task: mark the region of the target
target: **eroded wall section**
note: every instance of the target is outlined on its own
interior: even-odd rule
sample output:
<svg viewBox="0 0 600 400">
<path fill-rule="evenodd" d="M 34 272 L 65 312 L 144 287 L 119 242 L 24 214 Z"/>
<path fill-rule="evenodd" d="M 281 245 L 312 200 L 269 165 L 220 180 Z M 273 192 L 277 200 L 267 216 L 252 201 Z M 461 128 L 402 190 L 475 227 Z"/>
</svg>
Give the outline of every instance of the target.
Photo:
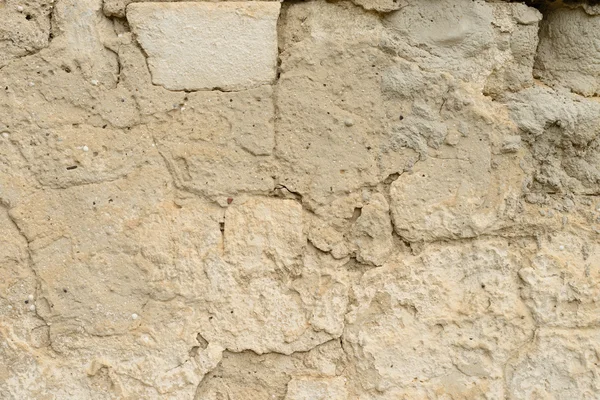
<svg viewBox="0 0 600 400">
<path fill-rule="evenodd" d="M 600 399 L 600 101 L 600 8 L 587 4 L 536 4 L 537 8 L 514 2 L 471 0 L 402 0 L 210 2 L 111 0 L 0 0 L 0 399 L 386 400 L 391 399 Z"/>
</svg>

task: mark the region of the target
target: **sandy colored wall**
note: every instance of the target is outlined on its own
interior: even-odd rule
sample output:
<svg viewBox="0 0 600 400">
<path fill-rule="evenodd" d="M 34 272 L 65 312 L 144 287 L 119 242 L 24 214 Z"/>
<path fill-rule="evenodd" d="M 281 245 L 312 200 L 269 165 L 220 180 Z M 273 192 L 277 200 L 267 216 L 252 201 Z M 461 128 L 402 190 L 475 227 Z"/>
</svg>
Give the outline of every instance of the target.
<svg viewBox="0 0 600 400">
<path fill-rule="evenodd" d="M 389 0 L 250 2 L 152 2 L 125 0 L 0 0 L 0 399 L 390 400 L 529 399 L 600 399 L 600 101 L 600 8 L 587 4 L 536 5 L 480 0 Z"/>
</svg>

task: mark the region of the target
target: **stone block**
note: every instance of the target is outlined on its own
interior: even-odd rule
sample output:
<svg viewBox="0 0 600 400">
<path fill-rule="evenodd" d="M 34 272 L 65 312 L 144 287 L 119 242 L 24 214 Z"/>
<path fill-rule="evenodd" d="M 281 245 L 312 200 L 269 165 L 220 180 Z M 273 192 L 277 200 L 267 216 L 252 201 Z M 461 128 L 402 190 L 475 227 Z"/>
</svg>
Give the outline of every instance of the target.
<svg viewBox="0 0 600 400">
<path fill-rule="evenodd" d="M 545 17 L 539 33 L 540 43 L 538 48 L 534 74 L 546 84 L 557 87 L 565 87 L 579 94 L 586 96 L 592 96 L 600 94 L 600 51 L 596 32 L 600 26 L 600 15 L 591 15 L 582 8 L 561 8 L 552 11 Z"/>
<path fill-rule="evenodd" d="M 180 2 L 176 3 L 142 3 L 132 4 L 127 7 L 127 19 L 140 44 L 148 56 L 148 63 L 154 84 L 161 85 L 170 90 L 209 90 L 217 88 L 223 90 L 238 90 L 270 83 L 275 79 L 277 60 L 277 36 L 276 27 L 280 6 L 279 2 L 255 2 L 199 3 Z"/>
</svg>

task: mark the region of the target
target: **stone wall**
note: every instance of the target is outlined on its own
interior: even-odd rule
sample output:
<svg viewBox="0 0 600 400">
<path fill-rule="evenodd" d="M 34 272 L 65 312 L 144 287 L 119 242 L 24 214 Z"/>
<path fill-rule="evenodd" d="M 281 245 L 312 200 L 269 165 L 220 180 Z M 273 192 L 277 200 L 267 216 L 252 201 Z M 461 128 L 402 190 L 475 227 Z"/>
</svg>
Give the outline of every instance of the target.
<svg viewBox="0 0 600 400">
<path fill-rule="evenodd" d="M 589 399 L 600 399 L 600 101 L 600 7 L 585 3 L 531 3 L 473 0 L 381 0 L 217 2 L 114 0 L 0 0 L 0 399 L 388 400 L 397 399 Z"/>
</svg>

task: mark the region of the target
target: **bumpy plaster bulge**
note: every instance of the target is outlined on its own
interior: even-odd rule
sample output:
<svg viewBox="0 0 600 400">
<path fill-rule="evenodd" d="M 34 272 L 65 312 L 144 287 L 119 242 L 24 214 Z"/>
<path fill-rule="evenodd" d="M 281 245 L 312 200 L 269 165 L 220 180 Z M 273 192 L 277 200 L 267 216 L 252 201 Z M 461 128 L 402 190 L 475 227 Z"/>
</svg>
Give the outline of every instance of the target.
<svg viewBox="0 0 600 400">
<path fill-rule="evenodd" d="M 242 400 L 533 399 L 600 399 L 600 101 L 599 9 L 593 3 L 531 3 L 473 0 L 375 0 L 282 2 L 199 2 L 116 0 L 0 0 L 0 399 L 149 399 Z"/>
</svg>

